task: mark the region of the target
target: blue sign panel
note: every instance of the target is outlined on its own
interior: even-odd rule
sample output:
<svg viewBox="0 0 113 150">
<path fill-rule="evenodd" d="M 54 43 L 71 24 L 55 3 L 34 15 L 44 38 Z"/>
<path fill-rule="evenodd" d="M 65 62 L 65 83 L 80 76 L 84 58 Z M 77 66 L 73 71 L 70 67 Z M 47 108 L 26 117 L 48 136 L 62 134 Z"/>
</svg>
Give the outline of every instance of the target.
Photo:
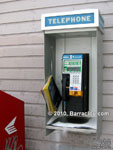
<svg viewBox="0 0 113 150">
<path fill-rule="evenodd" d="M 70 25 L 85 24 L 89 24 L 94 23 L 94 13 L 87 13 L 83 14 L 75 14 L 69 15 L 57 16 L 45 17 L 45 27 L 59 26 Z"/>
<path fill-rule="evenodd" d="M 73 55 L 69 54 L 65 54 L 61 57 L 64 59 L 83 59 L 83 55 L 81 54 L 71 54 Z"/>
<path fill-rule="evenodd" d="M 82 54 L 78 55 L 76 54 L 77 55 L 72 55 L 72 59 L 82 59 L 83 57 L 83 55 Z"/>
</svg>

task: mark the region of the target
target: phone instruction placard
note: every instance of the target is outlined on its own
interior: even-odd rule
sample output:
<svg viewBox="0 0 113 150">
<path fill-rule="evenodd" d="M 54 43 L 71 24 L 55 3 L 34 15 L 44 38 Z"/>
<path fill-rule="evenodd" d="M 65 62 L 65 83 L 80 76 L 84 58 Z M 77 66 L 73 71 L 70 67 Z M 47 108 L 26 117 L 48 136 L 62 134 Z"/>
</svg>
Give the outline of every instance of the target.
<svg viewBox="0 0 113 150">
<path fill-rule="evenodd" d="M 70 80 L 69 91 L 81 91 L 82 79 L 82 64 L 83 56 L 82 54 L 78 55 L 80 54 L 65 55 L 67 54 L 63 55 L 63 60 L 64 58 L 63 63 L 63 73 L 69 73 L 70 75 Z"/>
</svg>

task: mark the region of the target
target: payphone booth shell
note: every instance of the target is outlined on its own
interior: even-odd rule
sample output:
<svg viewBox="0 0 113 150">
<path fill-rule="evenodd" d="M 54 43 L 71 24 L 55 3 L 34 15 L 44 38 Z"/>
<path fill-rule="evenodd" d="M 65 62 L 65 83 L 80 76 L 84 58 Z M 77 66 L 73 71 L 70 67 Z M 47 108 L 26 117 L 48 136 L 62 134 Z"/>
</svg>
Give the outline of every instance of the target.
<svg viewBox="0 0 113 150">
<path fill-rule="evenodd" d="M 89 63 L 90 61 L 89 70 L 90 70 L 89 75 L 89 112 L 101 112 L 102 102 L 102 42 L 103 38 L 102 36 L 104 32 L 104 22 L 102 17 L 98 9 L 87 9 L 83 10 L 80 10 L 69 12 L 54 13 L 42 15 L 41 22 L 41 28 L 44 32 L 44 36 L 45 62 L 45 83 L 51 73 L 54 76 L 56 83 L 61 93 L 61 71 L 62 63 L 61 58 L 62 54 L 67 53 L 89 53 Z M 57 129 L 58 130 L 65 130 L 65 129 L 70 132 L 80 133 L 87 134 L 95 134 L 99 136 L 101 133 L 101 117 L 99 116 L 92 117 L 89 119 L 94 119 L 93 122 L 95 127 L 96 128 L 92 130 L 87 129 L 69 128 L 49 125 L 47 124 L 51 122 L 51 120 L 54 120 L 54 116 L 50 116 L 48 115 L 47 106 L 46 109 L 46 131 L 47 135 L 53 131 Z M 76 17 L 73 20 L 72 20 L 72 17 Z M 73 21 L 72 23 L 71 20 Z"/>
</svg>

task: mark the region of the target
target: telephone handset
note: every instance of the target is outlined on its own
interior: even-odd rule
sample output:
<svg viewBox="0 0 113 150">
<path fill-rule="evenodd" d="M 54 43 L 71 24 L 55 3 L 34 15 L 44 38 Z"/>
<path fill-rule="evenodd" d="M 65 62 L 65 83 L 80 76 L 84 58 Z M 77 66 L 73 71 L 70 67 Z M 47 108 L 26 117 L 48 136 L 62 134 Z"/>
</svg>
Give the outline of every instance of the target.
<svg viewBox="0 0 113 150">
<path fill-rule="evenodd" d="M 62 65 L 63 63 L 62 70 L 62 91 L 63 107 L 63 111 L 65 111 L 68 113 L 70 113 L 70 111 L 77 112 L 86 112 L 88 111 L 89 97 L 89 54 L 63 54 L 62 59 Z"/>
</svg>

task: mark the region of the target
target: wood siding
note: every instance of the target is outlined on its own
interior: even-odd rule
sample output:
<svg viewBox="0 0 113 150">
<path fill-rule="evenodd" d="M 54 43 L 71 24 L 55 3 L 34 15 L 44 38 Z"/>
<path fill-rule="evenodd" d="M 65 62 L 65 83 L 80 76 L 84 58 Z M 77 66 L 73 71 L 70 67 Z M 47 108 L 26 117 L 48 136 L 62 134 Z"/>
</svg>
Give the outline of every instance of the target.
<svg viewBox="0 0 113 150">
<path fill-rule="evenodd" d="M 106 111 L 110 113 L 111 116 L 103 117 L 102 128 L 102 134 L 101 138 L 111 139 L 113 142 L 113 18 L 113 0 L 59 0 L 55 1 L 51 0 L 1 0 L 0 3 L 0 90 L 2 90 L 25 101 L 25 115 L 26 137 L 26 150 L 68 150 L 72 148 L 74 150 L 91 149 L 90 146 L 92 146 L 96 140 L 94 136 L 86 135 L 78 135 L 73 133 L 69 133 L 56 131 L 49 136 L 45 136 L 45 102 L 40 94 L 40 90 L 44 83 L 44 36 L 41 30 L 41 14 L 46 13 L 69 11 L 81 9 L 93 8 L 97 8 L 100 10 L 105 22 L 105 28 L 103 46 L 103 111 L 106 112 Z"/>
</svg>

